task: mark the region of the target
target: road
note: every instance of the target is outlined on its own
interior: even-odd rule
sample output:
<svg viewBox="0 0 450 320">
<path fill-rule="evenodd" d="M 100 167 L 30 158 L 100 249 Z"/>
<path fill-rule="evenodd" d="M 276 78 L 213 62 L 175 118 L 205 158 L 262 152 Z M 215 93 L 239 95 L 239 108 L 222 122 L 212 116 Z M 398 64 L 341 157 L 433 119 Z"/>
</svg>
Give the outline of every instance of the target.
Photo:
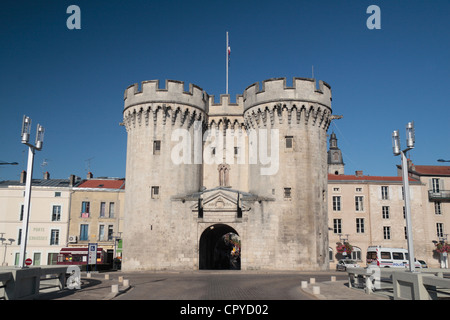
<svg viewBox="0 0 450 320">
<path fill-rule="evenodd" d="M 304 273 L 250 273 L 231 271 L 216 272 L 212 271 L 176 273 L 160 273 L 136 272 L 122 275 L 125 279 L 129 279 L 132 289 L 114 299 L 117 300 L 240 300 L 307 300 L 315 298 L 299 289 L 302 281 L 309 281 L 312 276 L 317 282 L 330 280 L 330 275 L 335 275 L 339 279 L 345 279 L 347 274 L 334 272 L 326 273 L 321 272 L 308 274 Z"/>
</svg>

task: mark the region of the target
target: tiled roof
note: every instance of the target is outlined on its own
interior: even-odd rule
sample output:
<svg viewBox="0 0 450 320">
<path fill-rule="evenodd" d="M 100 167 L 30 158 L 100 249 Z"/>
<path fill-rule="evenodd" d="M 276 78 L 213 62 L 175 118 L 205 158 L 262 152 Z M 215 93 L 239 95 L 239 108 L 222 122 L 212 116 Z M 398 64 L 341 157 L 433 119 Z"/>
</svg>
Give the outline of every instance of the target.
<svg viewBox="0 0 450 320">
<path fill-rule="evenodd" d="M 77 188 L 97 188 L 116 189 L 124 189 L 125 187 L 125 180 L 123 179 L 90 179 L 84 181 L 77 186 Z"/>
<path fill-rule="evenodd" d="M 423 165 L 414 165 L 414 167 L 412 168 L 414 172 L 420 175 L 425 175 L 446 176 L 450 176 L 450 166 L 443 166 Z"/>
<path fill-rule="evenodd" d="M 345 181 L 366 182 L 402 182 L 402 177 L 400 176 L 372 176 L 364 175 L 360 176 L 354 175 L 340 175 L 328 174 L 328 181 Z M 416 180 L 410 177 L 409 180 L 411 182 L 418 182 L 418 180 Z"/>
</svg>

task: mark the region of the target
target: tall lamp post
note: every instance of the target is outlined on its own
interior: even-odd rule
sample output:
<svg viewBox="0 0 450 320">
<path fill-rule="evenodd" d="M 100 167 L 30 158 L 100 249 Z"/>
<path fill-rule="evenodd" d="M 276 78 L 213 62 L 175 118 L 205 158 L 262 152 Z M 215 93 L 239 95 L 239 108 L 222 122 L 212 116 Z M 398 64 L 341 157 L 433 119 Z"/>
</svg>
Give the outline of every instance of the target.
<svg viewBox="0 0 450 320">
<path fill-rule="evenodd" d="M 42 149 L 44 136 L 44 128 L 38 124 L 37 127 L 35 145 L 29 143 L 31 124 L 31 119 L 24 115 L 23 120 L 21 136 L 21 143 L 26 145 L 29 147 L 27 168 L 26 185 L 25 191 L 24 212 L 22 231 L 22 238 L 21 245 L 20 249 L 19 268 L 24 268 L 25 264 L 26 254 L 26 250 L 28 234 L 28 227 L 30 207 L 32 176 L 33 169 L 34 155 L 36 150 L 40 151 Z"/>
<path fill-rule="evenodd" d="M 409 269 L 411 272 L 415 272 L 415 264 L 414 249 L 412 233 L 411 215 L 410 202 L 410 195 L 408 174 L 408 170 L 407 159 L 405 153 L 410 150 L 414 148 L 415 141 L 414 122 L 409 122 L 406 126 L 406 140 L 407 148 L 401 151 L 400 142 L 400 138 L 398 130 L 393 131 L 392 137 L 393 151 L 395 156 L 401 155 L 402 167 L 402 176 L 404 193 L 405 211 L 407 234 L 408 251 L 409 259 Z"/>
</svg>

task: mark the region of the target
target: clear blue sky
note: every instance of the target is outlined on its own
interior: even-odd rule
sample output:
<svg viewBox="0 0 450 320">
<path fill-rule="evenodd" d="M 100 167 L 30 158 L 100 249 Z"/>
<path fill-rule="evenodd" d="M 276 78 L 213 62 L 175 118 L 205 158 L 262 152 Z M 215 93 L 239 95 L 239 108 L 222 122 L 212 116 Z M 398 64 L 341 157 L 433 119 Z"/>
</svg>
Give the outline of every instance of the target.
<svg viewBox="0 0 450 320">
<path fill-rule="evenodd" d="M 124 89 L 131 84 L 152 79 L 173 79 L 195 84 L 217 98 L 225 92 L 225 34 L 229 32 L 232 51 L 228 89 L 233 99 L 252 83 L 275 77 L 286 77 L 290 84 L 293 77 L 310 77 L 313 65 L 315 78 L 328 82 L 333 90 L 333 114 L 345 116 L 329 128 L 337 134 L 348 174 L 360 169 L 370 175 L 395 175 L 400 158 L 392 155 L 391 136 L 392 130 L 399 129 L 404 146 L 404 129 L 407 121 L 416 121 L 416 148 L 410 153 L 414 163 L 439 165 L 437 158 L 450 159 L 449 141 L 450 135 L 450 4 L 449 0 L 415 1 L 411 0 L 293 1 L 236 0 L 182 1 L 61 1 L 18 1 L 7 1 L 0 6 L 0 134 L 1 140 L 0 161 L 19 162 L 19 166 L 0 166 L 0 179 L 18 179 L 21 170 L 26 169 L 27 147 L 20 143 L 21 122 L 24 113 L 33 119 L 32 140 L 38 122 L 46 128 L 43 150 L 36 153 L 34 177 L 39 179 L 44 171 L 49 171 L 52 178 L 67 178 L 71 173 L 85 178 L 89 164 L 94 176 L 125 177 L 126 151 L 126 130 L 121 127 Z M 381 8 L 381 30 L 370 30 L 366 27 L 367 7 L 374 4 Z M 66 8 L 73 3 L 81 8 L 81 30 L 68 30 Z"/>
</svg>

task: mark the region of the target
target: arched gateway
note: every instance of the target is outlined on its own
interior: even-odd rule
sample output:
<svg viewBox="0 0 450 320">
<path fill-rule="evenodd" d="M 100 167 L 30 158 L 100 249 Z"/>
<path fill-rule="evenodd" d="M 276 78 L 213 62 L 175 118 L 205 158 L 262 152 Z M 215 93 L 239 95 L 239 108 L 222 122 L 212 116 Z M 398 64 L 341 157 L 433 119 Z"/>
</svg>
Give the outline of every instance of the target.
<svg viewBox="0 0 450 320">
<path fill-rule="evenodd" d="M 199 269 L 227 269 L 240 270 L 240 258 L 241 250 L 240 238 L 236 231 L 231 227 L 225 224 L 214 224 L 205 229 L 200 237 L 199 250 Z"/>
</svg>

